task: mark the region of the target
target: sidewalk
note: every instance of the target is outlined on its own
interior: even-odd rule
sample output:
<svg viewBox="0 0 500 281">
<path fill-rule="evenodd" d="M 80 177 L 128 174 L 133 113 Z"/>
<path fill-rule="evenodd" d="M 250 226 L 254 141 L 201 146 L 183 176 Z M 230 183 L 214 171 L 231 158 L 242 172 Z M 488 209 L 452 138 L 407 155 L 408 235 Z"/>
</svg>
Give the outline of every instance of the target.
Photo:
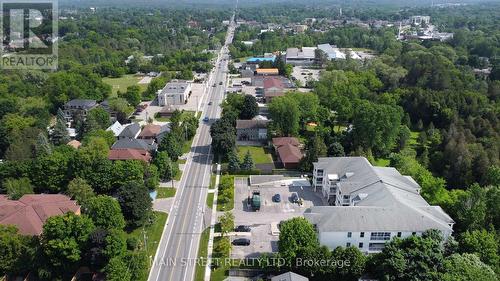
<svg viewBox="0 0 500 281">
<path fill-rule="evenodd" d="M 221 164 L 217 164 L 215 184 L 212 211 L 210 227 L 208 246 L 207 254 L 207 258 L 208 260 L 207 265 L 205 269 L 205 276 L 204 280 L 206 281 L 210 281 L 211 275 L 212 254 L 213 252 L 213 242 L 215 234 L 215 226 L 217 218 L 217 204 L 218 188 L 220 177 Z"/>
</svg>

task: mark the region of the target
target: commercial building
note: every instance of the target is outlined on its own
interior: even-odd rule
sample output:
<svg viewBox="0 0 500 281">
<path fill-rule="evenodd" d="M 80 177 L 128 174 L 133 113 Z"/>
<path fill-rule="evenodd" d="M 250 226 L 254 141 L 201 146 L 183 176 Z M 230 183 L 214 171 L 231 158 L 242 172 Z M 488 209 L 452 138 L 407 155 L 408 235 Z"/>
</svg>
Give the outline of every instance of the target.
<svg viewBox="0 0 500 281">
<path fill-rule="evenodd" d="M 174 105 L 182 105 L 186 103 L 191 93 L 191 83 L 186 81 L 177 80 L 173 80 L 167 84 L 163 89 L 158 91 L 157 98 L 158 96 L 158 102 L 159 106 Z"/>
<path fill-rule="evenodd" d="M 286 63 L 298 66 L 313 65 L 316 60 L 315 52 L 316 48 L 317 47 L 302 47 L 301 49 L 297 48 L 288 48 L 286 52 Z"/>
<path fill-rule="evenodd" d="M 440 230 L 445 239 L 452 234 L 454 222 L 439 206 L 432 206 L 427 203 L 420 194 L 420 187 L 411 177 L 402 175 L 393 167 L 373 167 L 365 157 L 333 157 L 331 158 L 321 158 L 314 163 L 313 180 L 313 188 L 324 196 L 331 206 L 316 206 L 309 209 L 304 215 L 314 226 L 317 230 L 320 243 L 333 249 L 339 246 L 356 246 L 364 253 L 373 253 L 381 251 L 384 247 L 386 242 L 395 237 L 403 238 L 412 235 L 420 235 L 425 231 L 431 229 Z"/>
<path fill-rule="evenodd" d="M 329 44 L 320 44 L 319 46 L 318 44 L 318 49 L 322 51 L 327 55 L 329 60 L 342 59 L 346 59 L 346 54 L 340 51 L 340 49 L 336 47 L 334 47 Z"/>
</svg>

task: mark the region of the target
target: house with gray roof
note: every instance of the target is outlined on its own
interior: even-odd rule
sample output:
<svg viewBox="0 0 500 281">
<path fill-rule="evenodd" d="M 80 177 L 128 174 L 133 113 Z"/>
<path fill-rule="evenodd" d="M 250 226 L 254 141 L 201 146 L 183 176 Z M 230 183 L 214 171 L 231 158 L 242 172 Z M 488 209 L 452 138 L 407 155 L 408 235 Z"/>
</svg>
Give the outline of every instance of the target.
<svg viewBox="0 0 500 281">
<path fill-rule="evenodd" d="M 270 120 L 236 120 L 237 141 L 265 141 L 267 138 L 267 127 Z"/>
<path fill-rule="evenodd" d="M 373 167 L 365 157 L 332 157 L 330 158 L 320 158 L 314 163 L 313 178 L 313 188 L 327 200 L 330 206 L 316 206 L 308 209 L 304 215 L 317 229 L 320 243 L 333 249 L 339 246 L 357 246 L 362 252 L 369 253 L 378 252 L 382 250 L 386 242 L 395 237 L 407 237 L 411 235 L 420 235 L 425 231 L 431 229 L 437 229 L 441 231 L 445 239 L 453 233 L 454 220 L 439 207 L 429 205 L 420 194 L 421 187 L 411 177 L 402 175 L 393 167 Z"/>
<path fill-rule="evenodd" d="M 133 139 L 137 138 L 141 130 L 141 126 L 137 123 L 131 123 L 122 129 L 117 138 L 119 139 L 117 140 L 128 139 Z"/>
<path fill-rule="evenodd" d="M 124 139 L 120 139 L 115 142 L 111 148 L 112 150 L 125 149 L 143 150 L 151 152 L 153 152 L 157 150 L 157 144 L 153 142 L 147 142 L 146 140 L 138 139 L 126 138 Z"/>
<path fill-rule="evenodd" d="M 98 104 L 95 100 L 85 99 L 73 99 L 64 104 L 63 110 L 66 121 L 66 122 L 70 122 L 74 120 L 75 116 L 80 115 L 84 120 L 90 110 L 95 108 L 99 105 Z"/>
</svg>

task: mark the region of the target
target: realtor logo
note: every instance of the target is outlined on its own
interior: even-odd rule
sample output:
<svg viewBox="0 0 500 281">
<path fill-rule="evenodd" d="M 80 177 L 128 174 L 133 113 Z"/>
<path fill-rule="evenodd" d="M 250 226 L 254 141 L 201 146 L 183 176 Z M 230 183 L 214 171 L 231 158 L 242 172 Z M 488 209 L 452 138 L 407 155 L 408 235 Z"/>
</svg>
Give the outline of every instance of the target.
<svg viewBox="0 0 500 281">
<path fill-rule="evenodd" d="M 57 45 L 58 41 L 57 16 L 57 0 L 0 0 L 1 21 L 0 36 L 2 40 L 0 55 L 0 67 L 4 69 L 57 69 Z"/>
</svg>

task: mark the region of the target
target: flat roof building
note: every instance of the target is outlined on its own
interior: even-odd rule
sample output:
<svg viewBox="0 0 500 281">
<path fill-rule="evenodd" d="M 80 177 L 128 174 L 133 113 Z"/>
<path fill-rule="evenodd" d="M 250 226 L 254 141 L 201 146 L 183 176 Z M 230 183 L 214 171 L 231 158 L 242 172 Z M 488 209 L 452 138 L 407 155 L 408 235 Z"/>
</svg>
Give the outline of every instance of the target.
<svg viewBox="0 0 500 281">
<path fill-rule="evenodd" d="M 162 90 L 158 91 L 158 102 L 159 106 L 174 105 L 184 105 L 187 101 L 190 95 L 191 91 L 191 83 L 186 81 L 177 80 L 173 80 L 167 83 L 165 87 Z"/>
</svg>

